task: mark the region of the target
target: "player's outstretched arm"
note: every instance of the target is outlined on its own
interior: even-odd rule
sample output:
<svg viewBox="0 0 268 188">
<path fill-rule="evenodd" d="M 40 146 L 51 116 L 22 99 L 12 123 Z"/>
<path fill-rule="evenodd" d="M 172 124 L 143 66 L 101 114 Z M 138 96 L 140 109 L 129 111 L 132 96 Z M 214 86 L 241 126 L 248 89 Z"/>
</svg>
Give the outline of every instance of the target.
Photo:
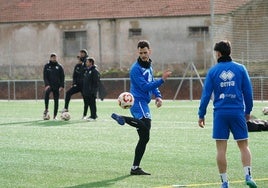
<svg viewBox="0 0 268 188">
<path fill-rule="evenodd" d="M 172 72 L 169 70 L 165 70 L 162 75 L 162 79 L 165 80 L 170 76 L 171 76 Z"/>
</svg>

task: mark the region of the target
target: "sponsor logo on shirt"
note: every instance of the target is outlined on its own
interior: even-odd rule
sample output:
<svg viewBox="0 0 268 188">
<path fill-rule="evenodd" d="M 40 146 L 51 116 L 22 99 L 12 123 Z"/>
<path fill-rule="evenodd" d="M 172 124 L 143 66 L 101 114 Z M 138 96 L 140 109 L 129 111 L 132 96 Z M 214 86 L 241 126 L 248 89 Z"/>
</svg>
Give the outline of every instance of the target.
<svg viewBox="0 0 268 188">
<path fill-rule="evenodd" d="M 228 70 L 229 71 L 222 71 L 222 72 L 219 77 L 224 81 L 220 82 L 220 87 L 231 87 L 235 86 L 235 81 L 232 80 L 235 75 L 232 71 Z M 219 95 L 219 99 L 229 98 L 232 99 L 236 98 L 236 95 L 234 94 L 230 94 L 222 93 Z"/>
<path fill-rule="evenodd" d="M 229 98 L 233 99 L 237 97 L 236 96 L 235 94 L 227 94 L 221 93 L 219 97 L 220 99 Z"/>
<path fill-rule="evenodd" d="M 222 82 L 220 82 L 220 87 L 228 87 L 235 86 L 235 81 L 232 81 L 232 80 L 235 75 L 232 71 L 228 70 L 229 71 L 222 71 L 222 72 L 219 77 L 224 81 Z"/>
</svg>

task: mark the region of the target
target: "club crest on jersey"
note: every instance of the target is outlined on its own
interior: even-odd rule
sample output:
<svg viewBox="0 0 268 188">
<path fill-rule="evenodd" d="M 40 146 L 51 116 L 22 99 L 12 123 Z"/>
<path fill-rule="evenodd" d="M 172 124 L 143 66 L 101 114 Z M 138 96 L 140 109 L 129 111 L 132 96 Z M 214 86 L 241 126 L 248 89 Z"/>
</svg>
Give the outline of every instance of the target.
<svg viewBox="0 0 268 188">
<path fill-rule="evenodd" d="M 146 79 L 148 82 L 152 82 L 153 78 L 151 73 L 149 69 L 146 69 L 143 73 L 143 75 Z"/>
<path fill-rule="evenodd" d="M 220 74 L 220 78 L 225 81 L 230 80 L 228 81 L 233 80 L 231 79 L 235 76 L 233 72 L 229 70 L 227 71 L 228 72 L 224 71 Z"/>
<path fill-rule="evenodd" d="M 229 71 L 222 71 L 222 72 L 219 77 L 224 81 L 222 82 L 220 82 L 220 86 L 223 87 L 228 87 L 235 86 L 235 81 L 232 81 L 232 80 L 235 75 L 232 71 L 228 70 Z"/>
</svg>

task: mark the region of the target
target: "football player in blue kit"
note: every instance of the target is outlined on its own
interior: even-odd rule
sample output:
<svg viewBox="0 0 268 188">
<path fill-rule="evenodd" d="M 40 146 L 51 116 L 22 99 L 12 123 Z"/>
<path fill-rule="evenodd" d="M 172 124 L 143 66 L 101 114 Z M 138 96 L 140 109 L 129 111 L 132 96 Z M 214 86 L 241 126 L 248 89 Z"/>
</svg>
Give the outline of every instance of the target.
<svg viewBox="0 0 268 188">
<path fill-rule="evenodd" d="M 171 71 L 165 71 L 162 76 L 162 78 L 156 80 L 153 76 L 152 61 L 149 57 L 151 53 L 150 45 L 148 41 L 142 40 L 138 42 L 137 48 L 139 56 L 136 62 L 135 61 L 130 70 L 130 92 L 134 97 L 134 103 L 130 110 L 133 117 L 129 117 L 118 115 L 113 113 L 111 117 L 119 123 L 117 124 L 123 125 L 126 123 L 136 128 L 139 136 L 139 140 L 136 147 L 133 165 L 130 172 L 131 175 L 151 175 L 140 168 L 140 163 L 146 148 L 147 143 L 148 143 L 150 138 L 151 120 L 151 115 L 150 110 L 148 105 L 150 102 L 153 94 L 155 97 L 155 103 L 158 108 L 162 105 L 162 97 L 158 87 L 162 85 L 167 78 L 171 75 Z"/>
<path fill-rule="evenodd" d="M 205 125 L 205 116 L 207 107 L 213 92 L 214 96 L 213 103 L 214 107 L 213 120 L 213 137 L 216 141 L 217 154 L 216 158 L 222 184 L 221 188 L 228 188 L 229 184 L 227 174 L 227 161 L 226 157 L 227 143 L 230 133 L 231 132 L 238 145 L 241 155 L 241 160 L 244 170 L 246 184 L 251 188 L 256 188 L 257 186 L 252 178 L 251 161 L 251 153 L 248 144 L 248 131 L 246 121 L 250 119 L 250 114 L 253 107 L 253 93 L 250 79 L 246 68 L 241 64 L 234 62 L 231 57 L 231 45 L 229 41 L 221 41 L 215 44 L 214 49 L 218 63 L 208 71 L 203 89 L 198 113 L 199 117 L 198 124 L 202 129 Z"/>
</svg>

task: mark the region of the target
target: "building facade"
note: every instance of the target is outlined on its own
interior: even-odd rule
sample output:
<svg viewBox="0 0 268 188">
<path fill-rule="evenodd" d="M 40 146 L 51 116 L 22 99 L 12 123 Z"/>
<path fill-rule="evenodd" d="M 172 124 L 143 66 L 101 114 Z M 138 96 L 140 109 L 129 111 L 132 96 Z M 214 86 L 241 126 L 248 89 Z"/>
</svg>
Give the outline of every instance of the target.
<svg viewBox="0 0 268 188">
<path fill-rule="evenodd" d="M 210 0 L 190 1 L 184 2 L 172 0 L 166 2 L 148 1 L 148 6 L 138 7 L 139 2 L 133 3 L 126 1 L 116 4 L 119 1 L 92 1 L 78 0 L 75 5 L 72 1 L 53 0 L 49 1 L 52 8 L 45 9 L 45 4 L 32 0 L 22 0 L 20 1 L 13 1 L 1 8 L 0 33 L 0 63 L 2 79 L 9 78 L 37 78 L 41 76 L 43 66 L 49 58 L 49 54 L 53 52 L 57 53 L 60 61 L 65 68 L 67 74 L 71 73 L 74 65 L 77 61 L 76 57 L 80 49 L 87 49 L 90 56 L 94 56 L 101 71 L 112 69 L 127 70 L 137 57 L 136 48 L 138 40 L 145 39 L 151 42 L 153 52 L 152 57 L 155 69 L 160 71 L 166 68 L 176 69 L 176 66 L 193 62 L 197 67 L 207 69 L 212 63 L 213 58 L 212 49 L 213 42 L 218 40 L 227 39 L 235 42 L 241 28 L 237 27 L 239 14 L 234 13 L 244 10 L 250 6 L 251 1 L 247 0 L 236 1 L 234 7 L 216 10 L 221 6 L 215 8 L 215 17 L 212 21 Z M 241 52 L 235 52 L 240 59 L 250 56 L 247 48 L 242 58 Z M 267 8 L 267 2 L 258 0 L 261 5 Z M 262 17 L 267 16 L 267 12 L 262 13 Z M 58 7 L 65 7 L 62 12 Z M 23 11 L 16 15 L 16 10 Z M 147 13 L 149 6 L 152 10 Z M 122 7 L 118 12 L 118 5 Z M 86 6 L 91 7 L 87 11 Z M 53 15 L 56 10 L 58 14 Z M 266 25 L 263 29 L 267 29 Z"/>
</svg>

